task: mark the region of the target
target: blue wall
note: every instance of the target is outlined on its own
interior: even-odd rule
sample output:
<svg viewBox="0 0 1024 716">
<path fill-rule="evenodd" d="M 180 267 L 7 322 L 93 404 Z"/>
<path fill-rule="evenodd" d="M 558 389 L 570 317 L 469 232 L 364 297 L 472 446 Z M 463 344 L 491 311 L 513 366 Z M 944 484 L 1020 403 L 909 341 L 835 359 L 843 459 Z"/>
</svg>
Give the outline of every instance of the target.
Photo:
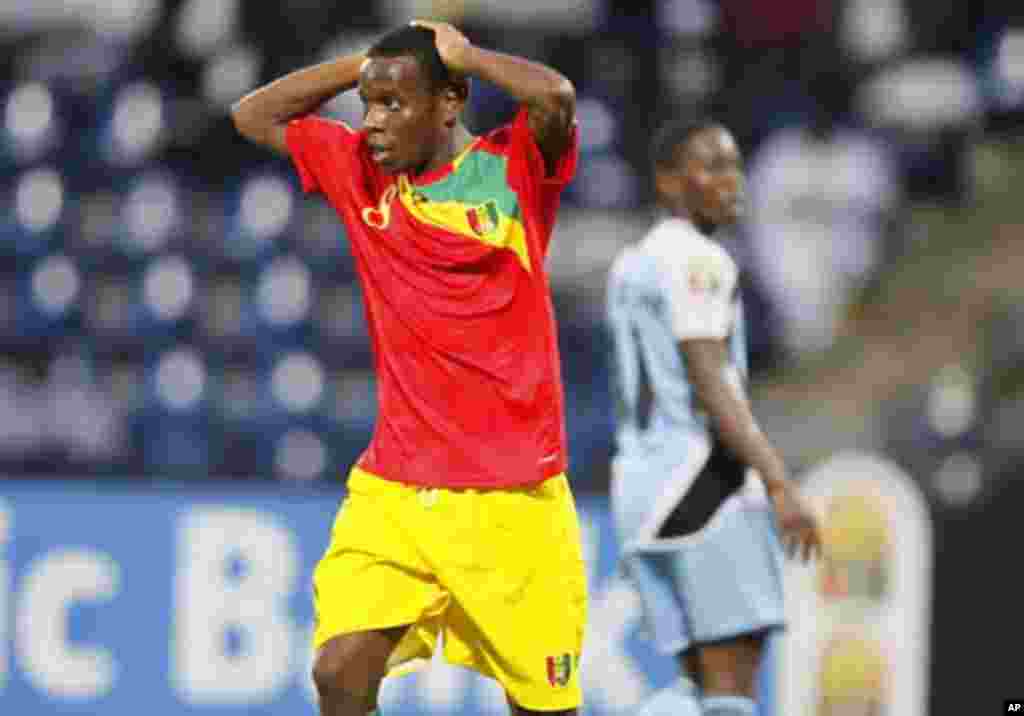
<svg viewBox="0 0 1024 716">
<path fill-rule="evenodd" d="M 316 713 L 308 678 L 311 611 L 308 584 L 343 492 L 286 488 L 267 484 L 188 486 L 60 481 L 6 482 L 0 497 L 0 701 L 3 713 L 21 716 L 76 714 L 95 716 L 268 715 L 293 716 Z M 629 713 L 634 702 L 673 677 L 674 662 L 651 652 L 640 635 L 635 595 L 614 575 L 615 551 L 606 505 L 600 498 L 586 497 L 579 500 L 590 572 L 591 620 L 582 673 L 586 692 L 586 715 Z M 436 663 L 430 670 L 385 682 L 381 700 L 386 714 L 506 714 L 498 686 L 466 671 Z"/>
</svg>

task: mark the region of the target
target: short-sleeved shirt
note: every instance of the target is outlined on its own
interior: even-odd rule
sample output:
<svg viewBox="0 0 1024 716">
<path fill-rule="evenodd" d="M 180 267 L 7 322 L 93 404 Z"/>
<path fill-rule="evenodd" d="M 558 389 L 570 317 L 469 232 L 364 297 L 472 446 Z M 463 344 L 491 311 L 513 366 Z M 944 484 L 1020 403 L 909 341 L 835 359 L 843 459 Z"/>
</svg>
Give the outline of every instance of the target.
<svg viewBox="0 0 1024 716">
<path fill-rule="evenodd" d="M 363 133 L 327 119 L 311 115 L 288 123 L 287 144 L 305 192 L 323 194 L 344 223 L 362 289 L 377 373 L 378 416 L 372 441 L 358 461 L 360 468 L 387 479 L 424 486 L 491 488 L 535 483 L 567 470 L 567 445 L 556 329 L 544 263 L 562 190 L 574 175 L 578 150 L 574 126 L 572 143 L 549 173 L 523 110 L 510 123 L 476 139 L 448 165 L 418 176 L 386 174 L 371 160 Z"/>
<path fill-rule="evenodd" d="M 618 509 L 633 528 L 652 535 L 682 497 L 710 454 L 714 441 L 710 421 L 695 396 L 678 342 L 693 339 L 717 339 L 729 342 L 728 378 L 742 391 L 747 372 L 745 334 L 736 263 L 718 243 L 702 235 L 691 223 L 671 217 L 658 223 L 639 244 L 626 248 L 616 259 L 610 271 L 607 298 L 608 325 L 613 339 L 614 391 L 618 408 L 616 431 L 616 471 L 624 476 L 613 488 Z"/>
</svg>

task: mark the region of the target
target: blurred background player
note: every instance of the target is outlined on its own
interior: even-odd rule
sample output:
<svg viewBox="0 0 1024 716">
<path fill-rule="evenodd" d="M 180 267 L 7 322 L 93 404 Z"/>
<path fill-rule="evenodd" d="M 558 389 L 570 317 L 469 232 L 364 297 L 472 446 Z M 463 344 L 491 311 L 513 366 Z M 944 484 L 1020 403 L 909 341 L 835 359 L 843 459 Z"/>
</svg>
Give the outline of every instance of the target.
<svg viewBox="0 0 1024 716">
<path fill-rule="evenodd" d="M 615 383 L 619 412 L 611 504 L 623 553 L 623 566 L 639 591 L 651 637 L 660 651 L 677 655 L 683 673 L 679 680 L 656 694 L 636 713 L 646 716 L 749 716 L 754 713 L 755 678 L 766 636 L 783 625 L 782 537 L 792 552 L 807 558 L 821 545 L 815 520 L 796 493 L 780 457 L 757 425 L 746 398 L 746 341 L 735 261 L 711 238 L 718 228 L 736 221 L 744 197 L 740 151 L 730 132 L 711 120 L 669 123 L 656 136 L 653 147 L 655 185 L 659 203 L 668 213 L 639 244 L 625 249 L 611 267 L 607 301 L 616 370 Z"/>
<path fill-rule="evenodd" d="M 541 64 L 476 47 L 450 25 L 424 22 L 401 28 L 377 41 L 366 54 L 357 53 L 295 72 L 244 97 L 234 109 L 235 124 L 246 138 L 291 156 L 307 193 L 323 193 L 344 223 L 355 255 L 375 349 L 381 411 L 374 438 L 348 478 L 349 494 L 333 528 L 332 542 L 314 575 L 317 621 L 314 675 L 323 716 L 356 716 L 375 711 L 378 686 L 385 673 L 429 655 L 443 632 L 445 658 L 500 681 L 516 714 L 547 712 L 575 714 L 581 698 L 578 674 L 586 601 L 579 532 L 568 482 L 563 400 L 555 329 L 544 262 L 561 190 L 573 175 L 577 153 L 573 85 L 561 74 Z M 468 95 L 467 75 L 490 81 L 518 100 L 522 107 L 512 122 L 483 137 L 473 137 L 459 119 Z M 327 99 L 357 87 L 365 112 L 361 131 L 313 114 Z"/>
</svg>

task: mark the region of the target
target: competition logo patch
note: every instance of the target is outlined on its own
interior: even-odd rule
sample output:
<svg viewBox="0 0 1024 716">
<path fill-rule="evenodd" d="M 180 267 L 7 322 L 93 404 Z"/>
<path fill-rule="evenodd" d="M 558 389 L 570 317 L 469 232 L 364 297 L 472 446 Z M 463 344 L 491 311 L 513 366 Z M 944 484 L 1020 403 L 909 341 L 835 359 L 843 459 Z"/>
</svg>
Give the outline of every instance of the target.
<svg viewBox="0 0 1024 716">
<path fill-rule="evenodd" d="M 492 200 L 480 205 L 467 210 L 466 215 L 469 225 L 478 236 L 485 236 L 493 232 L 498 228 L 499 220 L 499 215 L 497 206 L 495 201 Z"/>
<path fill-rule="evenodd" d="M 704 258 L 691 260 L 688 273 L 689 288 L 692 294 L 716 293 L 720 290 L 722 283 L 719 266 L 713 260 Z"/>
<path fill-rule="evenodd" d="M 566 686 L 570 679 L 573 666 L 573 658 L 571 654 L 567 653 L 557 656 L 548 656 L 546 660 L 548 680 L 551 686 Z"/>
</svg>

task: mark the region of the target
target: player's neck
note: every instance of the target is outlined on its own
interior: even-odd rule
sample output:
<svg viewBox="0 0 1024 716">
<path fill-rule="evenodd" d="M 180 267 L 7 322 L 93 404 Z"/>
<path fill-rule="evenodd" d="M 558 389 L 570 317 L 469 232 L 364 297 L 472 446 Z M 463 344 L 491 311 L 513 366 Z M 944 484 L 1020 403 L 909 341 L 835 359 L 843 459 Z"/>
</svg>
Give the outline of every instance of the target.
<svg viewBox="0 0 1024 716">
<path fill-rule="evenodd" d="M 475 138 L 462 123 L 458 122 L 450 133 L 448 139 L 434 157 L 415 173 L 415 175 L 427 174 L 447 165 L 463 152 Z"/>
<path fill-rule="evenodd" d="M 707 237 L 711 237 L 716 233 L 718 226 L 711 222 L 700 219 L 692 215 L 689 220 L 700 233 Z"/>
</svg>

